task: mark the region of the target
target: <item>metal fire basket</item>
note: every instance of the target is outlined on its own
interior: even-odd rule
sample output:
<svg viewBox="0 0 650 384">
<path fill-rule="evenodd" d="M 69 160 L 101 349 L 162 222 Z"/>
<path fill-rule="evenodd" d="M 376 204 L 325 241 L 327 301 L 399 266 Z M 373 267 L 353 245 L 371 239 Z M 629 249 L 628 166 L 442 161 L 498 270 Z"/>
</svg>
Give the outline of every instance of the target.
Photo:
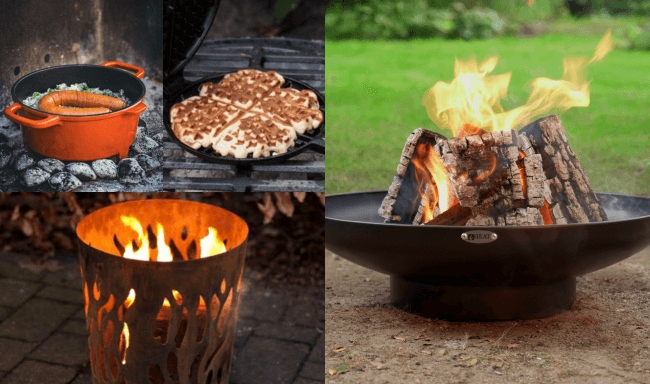
<svg viewBox="0 0 650 384">
<path fill-rule="evenodd" d="M 227 383 L 229 378 L 243 270 L 247 245 L 248 227 L 242 218 L 224 209 L 196 202 L 177 200 L 140 200 L 109 206 L 87 215 L 77 227 L 87 326 L 89 331 L 88 341 L 94 383 Z M 216 235 L 225 245 L 225 252 L 202 258 L 204 239 L 211 234 L 209 227 L 216 229 Z M 155 262 L 125 258 L 125 248 L 136 252 L 147 244 Z M 161 236 L 168 247 L 174 261 L 162 262 Z M 125 225 L 123 217 L 136 218 L 141 228 Z"/>
</svg>

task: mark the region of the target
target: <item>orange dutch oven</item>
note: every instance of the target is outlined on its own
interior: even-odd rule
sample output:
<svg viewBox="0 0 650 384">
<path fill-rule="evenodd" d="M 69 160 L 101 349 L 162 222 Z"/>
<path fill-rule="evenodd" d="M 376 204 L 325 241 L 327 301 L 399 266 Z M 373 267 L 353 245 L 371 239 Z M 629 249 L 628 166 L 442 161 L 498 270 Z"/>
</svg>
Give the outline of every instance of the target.
<svg viewBox="0 0 650 384">
<path fill-rule="evenodd" d="M 68 161 L 86 161 L 106 158 L 117 154 L 121 159 L 127 157 L 129 149 L 135 138 L 140 114 L 146 110 L 144 102 L 146 87 L 140 79 L 144 76 L 144 70 L 136 66 L 114 61 L 96 65 L 70 65 L 50 67 L 33 72 L 21 78 L 12 86 L 11 95 L 15 103 L 5 109 L 5 115 L 12 121 L 20 124 L 25 145 L 32 150 L 45 156 Z M 123 109 L 102 114 L 89 116 L 71 116 L 46 113 L 27 106 L 21 103 L 35 92 L 43 93 L 49 88 L 55 88 L 58 84 L 65 83 L 69 85 L 86 82 L 88 87 L 117 92 L 123 90 L 131 103 Z"/>
</svg>

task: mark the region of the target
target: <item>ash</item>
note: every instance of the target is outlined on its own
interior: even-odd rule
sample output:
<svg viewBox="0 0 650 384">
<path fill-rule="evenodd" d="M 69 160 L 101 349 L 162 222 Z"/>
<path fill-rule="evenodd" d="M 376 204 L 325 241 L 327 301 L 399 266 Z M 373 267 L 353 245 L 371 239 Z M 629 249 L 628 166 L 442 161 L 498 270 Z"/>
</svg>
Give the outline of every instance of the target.
<svg viewBox="0 0 650 384">
<path fill-rule="evenodd" d="M 4 113 L 0 114 L 0 191 L 62 192 L 66 191 L 85 192 L 142 192 L 162 190 L 162 165 L 163 159 L 162 142 L 163 130 L 162 111 L 163 86 L 144 76 L 142 80 L 146 87 L 145 103 L 148 109 L 140 115 L 136 137 L 128 152 L 128 161 L 119 161 L 116 155 L 99 162 L 93 161 L 82 162 L 60 161 L 43 156 L 26 148 L 23 142 L 20 126 L 7 119 Z M 13 102 L 8 97 L 5 103 L 0 103 L 2 111 Z M 52 178 L 63 171 L 68 174 Z M 61 183 L 64 178 L 67 182 Z"/>
</svg>

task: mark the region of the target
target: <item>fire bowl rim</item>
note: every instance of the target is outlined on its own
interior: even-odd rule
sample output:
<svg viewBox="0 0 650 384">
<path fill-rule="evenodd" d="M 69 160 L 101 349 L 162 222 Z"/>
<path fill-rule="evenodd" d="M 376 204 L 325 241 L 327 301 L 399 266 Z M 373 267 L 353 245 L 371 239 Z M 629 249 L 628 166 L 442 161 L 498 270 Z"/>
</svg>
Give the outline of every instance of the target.
<svg viewBox="0 0 650 384">
<path fill-rule="evenodd" d="M 94 211 L 86 215 L 80 220 L 75 229 L 75 234 L 80 247 L 84 247 L 100 253 L 125 260 L 125 262 L 146 265 L 155 268 L 159 266 L 172 265 L 189 265 L 186 263 L 200 262 L 204 262 L 215 259 L 224 258 L 232 252 L 238 251 L 242 247 L 247 248 L 250 231 L 248 224 L 242 217 L 231 211 L 215 205 L 190 200 L 178 199 L 140 199 L 112 204 Z M 94 247 L 85 242 L 81 237 L 79 233 L 79 228 L 85 220 L 96 212 L 107 209 L 111 209 L 117 206 L 139 203 L 145 201 L 154 202 L 177 201 L 181 201 L 193 204 L 201 205 L 221 211 L 224 211 L 234 216 L 243 223 L 245 230 L 245 234 L 242 242 L 224 252 L 206 257 L 188 260 L 183 260 L 160 262 L 156 261 L 132 259 L 106 252 L 100 249 Z"/>
<path fill-rule="evenodd" d="M 537 226 L 468 226 L 446 225 L 416 225 L 408 223 L 383 223 L 353 220 L 344 219 L 328 216 L 326 203 L 325 218 L 326 221 L 330 220 L 337 222 L 375 226 L 403 227 L 408 226 L 416 228 L 430 228 L 427 230 L 434 230 L 438 228 L 453 229 L 461 229 L 462 231 L 473 230 L 497 230 L 502 231 L 515 230 L 523 228 L 530 229 L 541 229 L 572 227 L 592 225 L 603 225 L 614 222 L 626 222 L 636 220 L 642 220 L 650 218 L 650 214 L 643 216 L 638 216 L 633 218 L 620 220 L 610 220 L 599 222 L 556 224 Z M 344 196 L 379 193 L 387 194 L 388 190 L 371 190 L 367 191 L 358 191 L 327 195 L 325 199 Z M 599 192 L 595 192 L 597 196 L 606 195 L 617 197 L 621 196 L 625 198 L 634 197 L 648 200 L 650 205 L 650 197 L 617 193 Z"/>
</svg>

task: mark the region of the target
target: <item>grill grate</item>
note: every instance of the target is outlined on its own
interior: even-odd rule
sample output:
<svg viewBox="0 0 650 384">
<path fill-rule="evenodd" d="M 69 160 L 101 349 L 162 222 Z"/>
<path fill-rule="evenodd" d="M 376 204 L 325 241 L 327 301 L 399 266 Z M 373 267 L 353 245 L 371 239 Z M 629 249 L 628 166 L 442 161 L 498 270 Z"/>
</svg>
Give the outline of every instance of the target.
<svg viewBox="0 0 650 384">
<path fill-rule="evenodd" d="M 183 150 L 171 140 L 165 130 L 164 137 L 164 163 L 163 186 L 164 190 L 210 190 L 244 192 L 251 191 L 297 191 L 320 192 L 324 191 L 324 181 L 325 167 L 324 155 L 308 150 L 280 164 L 269 165 L 241 166 L 207 163 Z M 183 73 L 185 81 L 192 82 L 227 72 L 233 72 L 240 69 L 251 68 L 261 70 L 274 70 L 285 76 L 307 83 L 325 95 L 325 78 L 324 41 L 280 38 L 237 38 L 205 41 L 185 68 Z"/>
</svg>

